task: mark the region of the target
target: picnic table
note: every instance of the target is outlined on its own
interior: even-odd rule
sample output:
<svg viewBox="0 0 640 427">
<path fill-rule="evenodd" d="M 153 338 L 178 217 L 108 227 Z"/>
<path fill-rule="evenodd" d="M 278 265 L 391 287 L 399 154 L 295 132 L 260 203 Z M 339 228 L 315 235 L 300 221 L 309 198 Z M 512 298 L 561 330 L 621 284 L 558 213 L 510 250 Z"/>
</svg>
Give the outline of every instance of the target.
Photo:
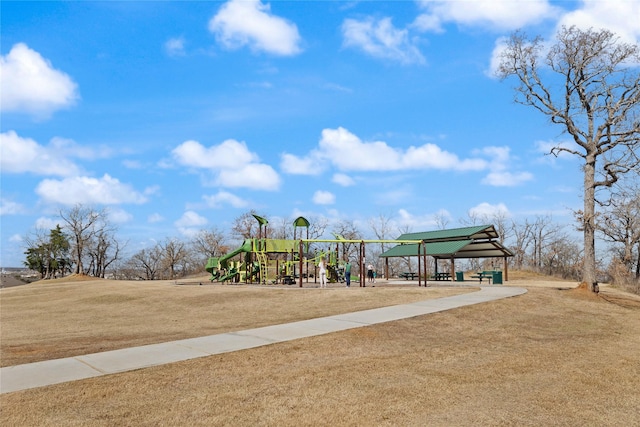
<svg viewBox="0 0 640 427">
<path fill-rule="evenodd" d="M 418 273 L 410 272 L 403 272 L 399 275 L 407 280 L 411 279 L 412 280 L 414 280 L 418 275 Z"/>
<path fill-rule="evenodd" d="M 445 280 L 450 280 L 451 278 L 451 274 L 447 272 L 439 272 L 434 274 L 434 278 L 436 281 Z"/>
<path fill-rule="evenodd" d="M 487 271 L 478 272 L 478 273 L 470 277 L 479 279 L 480 284 L 482 284 L 482 279 L 487 279 L 490 285 L 493 277 L 493 272 Z"/>
</svg>

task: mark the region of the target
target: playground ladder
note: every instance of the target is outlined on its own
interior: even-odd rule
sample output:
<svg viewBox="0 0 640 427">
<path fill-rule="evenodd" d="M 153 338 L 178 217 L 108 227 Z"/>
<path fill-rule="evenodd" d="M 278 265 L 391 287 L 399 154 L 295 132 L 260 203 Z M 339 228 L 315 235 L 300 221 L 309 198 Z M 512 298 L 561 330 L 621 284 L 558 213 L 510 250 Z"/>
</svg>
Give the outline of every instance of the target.
<svg viewBox="0 0 640 427">
<path fill-rule="evenodd" d="M 266 253 L 263 251 L 258 251 L 260 252 L 256 252 L 256 255 L 259 263 L 260 269 L 260 279 L 262 283 L 266 285 L 267 281 L 268 261 Z"/>
</svg>

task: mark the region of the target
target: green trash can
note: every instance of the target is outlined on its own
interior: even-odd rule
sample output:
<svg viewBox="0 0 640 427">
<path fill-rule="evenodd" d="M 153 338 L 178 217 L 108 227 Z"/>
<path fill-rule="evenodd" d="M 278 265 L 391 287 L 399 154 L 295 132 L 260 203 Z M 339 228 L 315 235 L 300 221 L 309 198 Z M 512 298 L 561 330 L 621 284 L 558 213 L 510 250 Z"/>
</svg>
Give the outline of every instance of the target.
<svg viewBox="0 0 640 427">
<path fill-rule="evenodd" d="M 493 284 L 503 284 L 502 277 L 502 271 L 494 271 L 493 274 Z"/>
<path fill-rule="evenodd" d="M 464 275 L 462 271 L 457 271 L 459 272 L 455 272 L 456 277 L 456 281 L 460 282 L 464 281 Z"/>
</svg>

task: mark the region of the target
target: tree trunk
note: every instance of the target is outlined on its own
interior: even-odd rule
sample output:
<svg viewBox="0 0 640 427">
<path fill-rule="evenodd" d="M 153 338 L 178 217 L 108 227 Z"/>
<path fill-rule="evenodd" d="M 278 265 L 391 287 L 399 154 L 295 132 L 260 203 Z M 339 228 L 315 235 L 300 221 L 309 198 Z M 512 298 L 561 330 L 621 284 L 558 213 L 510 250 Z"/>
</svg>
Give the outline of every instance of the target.
<svg viewBox="0 0 640 427">
<path fill-rule="evenodd" d="M 638 243 L 638 254 L 636 266 L 635 277 L 636 279 L 640 279 L 640 243 Z"/>
<path fill-rule="evenodd" d="M 75 258 L 76 264 L 75 274 L 82 274 L 83 272 L 82 254 L 83 250 L 83 244 L 81 240 L 76 236 Z"/>
<path fill-rule="evenodd" d="M 593 292 L 598 292 L 598 286 L 596 276 L 595 234 L 595 175 L 596 167 L 595 154 L 590 154 L 586 156 L 586 161 L 584 167 L 584 211 L 583 224 L 584 230 L 583 234 L 584 238 L 584 256 L 582 280 L 589 290 Z"/>
</svg>

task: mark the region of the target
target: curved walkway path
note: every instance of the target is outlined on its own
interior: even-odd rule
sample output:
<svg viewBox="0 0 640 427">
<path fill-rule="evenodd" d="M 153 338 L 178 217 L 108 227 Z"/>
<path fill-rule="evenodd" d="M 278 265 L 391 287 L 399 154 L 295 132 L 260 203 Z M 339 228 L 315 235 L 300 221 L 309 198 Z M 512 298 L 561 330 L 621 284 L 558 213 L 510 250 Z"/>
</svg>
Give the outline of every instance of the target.
<svg viewBox="0 0 640 427">
<path fill-rule="evenodd" d="M 0 393 L 6 393 L 133 370 L 267 345 L 408 318 L 496 300 L 523 294 L 527 292 L 524 288 L 496 286 L 487 286 L 476 292 L 406 304 L 379 308 L 247 330 L 136 347 L 0 368 Z"/>
</svg>

